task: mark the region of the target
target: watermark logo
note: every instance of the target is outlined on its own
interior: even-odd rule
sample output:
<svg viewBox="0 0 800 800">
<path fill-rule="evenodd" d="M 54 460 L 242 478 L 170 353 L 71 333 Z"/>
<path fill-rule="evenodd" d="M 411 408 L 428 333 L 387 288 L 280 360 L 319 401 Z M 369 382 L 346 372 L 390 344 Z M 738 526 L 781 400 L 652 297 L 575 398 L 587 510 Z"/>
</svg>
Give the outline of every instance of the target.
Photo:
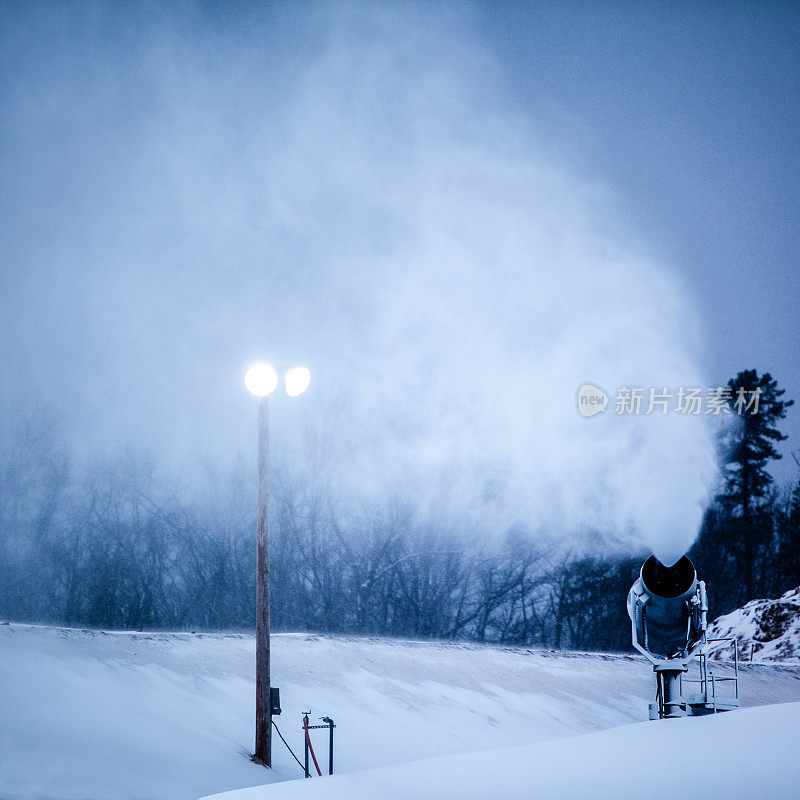
<svg viewBox="0 0 800 800">
<path fill-rule="evenodd" d="M 605 391 L 598 387 L 590 383 L 586 383 L 579 388 L 577 398 L 578 410 L 581 415 L 585 417 L 590 417 L 595 415 L 604 411 L 608 405 L 609 399 Z"/>
<path fill-rule="evenodd" d="M 735 414 L 741 416 L 759 414 L 761 388 L 749 391 L 739 387 L 735 395 L 729 387 L 679 387 L 673 392 L 664 387 L 634 387 L 622 386 L 617 389 L 613 406 L 614 415 L 631 416 L 674 413 L 682 415 L 715 415 Z M 579 386 L 577 398 L 578 410 L 583 417 L 591 417 L 606 410 L 609 404 L 609 398 L 605 391 L 590 382 Z"/>
</svg>

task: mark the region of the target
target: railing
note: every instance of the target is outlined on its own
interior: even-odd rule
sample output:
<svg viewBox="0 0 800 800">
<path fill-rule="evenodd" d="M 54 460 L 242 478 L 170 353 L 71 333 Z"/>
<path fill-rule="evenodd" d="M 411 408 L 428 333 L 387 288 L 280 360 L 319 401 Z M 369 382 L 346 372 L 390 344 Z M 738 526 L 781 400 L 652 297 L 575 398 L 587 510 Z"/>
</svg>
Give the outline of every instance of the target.
<svg viewBox="0 0 800 800">
<path fill-rule="evenodd" d="M 706 640 L 706 644 L 717 642 L 731 642 L 734 653 L 733 675 L 716 675 L 713 670 L 709 669 L 707 652 L 698 653 L 699 667 L 699 678 L 688 678 L 681 675 L 681 694 L 683 698 L 683 682 L 698 684 L 699 694 L 703 699 L 704 704 L 712 709 L 713 713 L 717 713 L 718 707 L 717 684 L 725 682 L 734 682 L 734 699 L 738 702 L 739 698 L 738 683 L 738 649 L 735 637 L 720 637 Z M 718 700 L 724 703 L 726 698 L 722 697 Z"/>
</svg>

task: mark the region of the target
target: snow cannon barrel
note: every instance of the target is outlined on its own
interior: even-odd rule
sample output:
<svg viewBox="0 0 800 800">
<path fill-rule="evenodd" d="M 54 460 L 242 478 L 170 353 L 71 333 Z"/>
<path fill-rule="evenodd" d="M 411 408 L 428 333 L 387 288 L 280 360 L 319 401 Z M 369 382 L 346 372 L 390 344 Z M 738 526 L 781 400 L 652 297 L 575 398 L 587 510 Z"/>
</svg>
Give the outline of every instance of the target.
<svg viewBox="0 0 800 800">
<path fill-rule="evenodd" d="M 703 643 L 705 638 L 707 604 L 705 584 L 698 579 L 694 566 L 688 557 L 684 556 L 672 566 L 667 566 L 651 555 L 643 564 L 639 577 L 630 590 L 628 597 L 628 612 L 632 622 L 633 645 L 654 664 L 677 660 L 687 663 Z"/>
</svg>

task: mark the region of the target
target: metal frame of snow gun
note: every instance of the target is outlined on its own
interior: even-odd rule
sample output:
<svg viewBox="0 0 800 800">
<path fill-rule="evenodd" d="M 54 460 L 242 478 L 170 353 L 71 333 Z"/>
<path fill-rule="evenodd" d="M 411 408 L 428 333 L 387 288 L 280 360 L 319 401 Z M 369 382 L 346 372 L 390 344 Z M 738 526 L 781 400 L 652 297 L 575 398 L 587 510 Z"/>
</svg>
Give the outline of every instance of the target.
<svg viewBox="0 0 800 800">
<path fill-rule="evenodd" d="M 735 637 L 706 638 L 706 645 L 702 652 L 698 653 L 699 673 L 697 678 L 688 678 L 681 675 L 681 690 L 683 694 L 683 683 L 697 684 L 698 693 L 687 696 L 687 703 L 688 713 L 695 715 L 706 713 L 717 713 L 739 707 L 738 672 L 739 659 L 738 655 L 737 642 Z M 717 642 L 729 642 L 733 648 L 733 673 L 718 675 L 708 665 L 709 645 Z M 733 696 L 728 695 L 718 695 L 718 688 L 721 684 L 733 682 Z"/>
<path fill-rule="evenodd" d="M 685 556 L 668 568 L 651 555 L 643 564 L 638 578 L 630 590 L 627 603 L 631 624 L 633 646 L 651 662 L 656 678 L 656 701 L 650 704 L 650 719 L 670 718 L 711 713 L 738 707 L 738 662 L 734 677 L 724 680 L 737 679 L 735 698 L 728 698 L 723 704 L 716 698 L 716 681 L 724 679 L 709 675 L 705 653 L 708 604 L 705 583 L 699 580 L 691 560 Z M 686 698 L 683 694 L 683 676 L 694 656 L 699 656 L 701 673 L 699 694 Z"/>
</svg>

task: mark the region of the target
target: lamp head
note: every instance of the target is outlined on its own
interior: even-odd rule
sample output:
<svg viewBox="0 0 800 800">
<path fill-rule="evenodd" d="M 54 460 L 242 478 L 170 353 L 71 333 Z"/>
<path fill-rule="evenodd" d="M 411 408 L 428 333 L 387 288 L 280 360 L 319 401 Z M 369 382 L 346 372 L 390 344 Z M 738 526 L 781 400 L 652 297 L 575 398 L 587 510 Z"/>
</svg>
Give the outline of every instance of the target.
<svg viewBox="0 0 800 800">
<path fill-rule="evenodd" d="M 310 381 L 310 371 L 305 367 L 295 367 L 286 371 L 284 378 L 285 390 L 290 397 L 295 397 L 301 394 L 308 388 Z"/>
<path fill-rule="evenodd" d="M 265 397 L 272 393 L 278 385 L 278 376 L 273 367 L 265 363 L 259 363 L 250 367 L 245 374 L 245 384 L 247 389 L 254 395 L 258 397 Z"/>
</svg>

